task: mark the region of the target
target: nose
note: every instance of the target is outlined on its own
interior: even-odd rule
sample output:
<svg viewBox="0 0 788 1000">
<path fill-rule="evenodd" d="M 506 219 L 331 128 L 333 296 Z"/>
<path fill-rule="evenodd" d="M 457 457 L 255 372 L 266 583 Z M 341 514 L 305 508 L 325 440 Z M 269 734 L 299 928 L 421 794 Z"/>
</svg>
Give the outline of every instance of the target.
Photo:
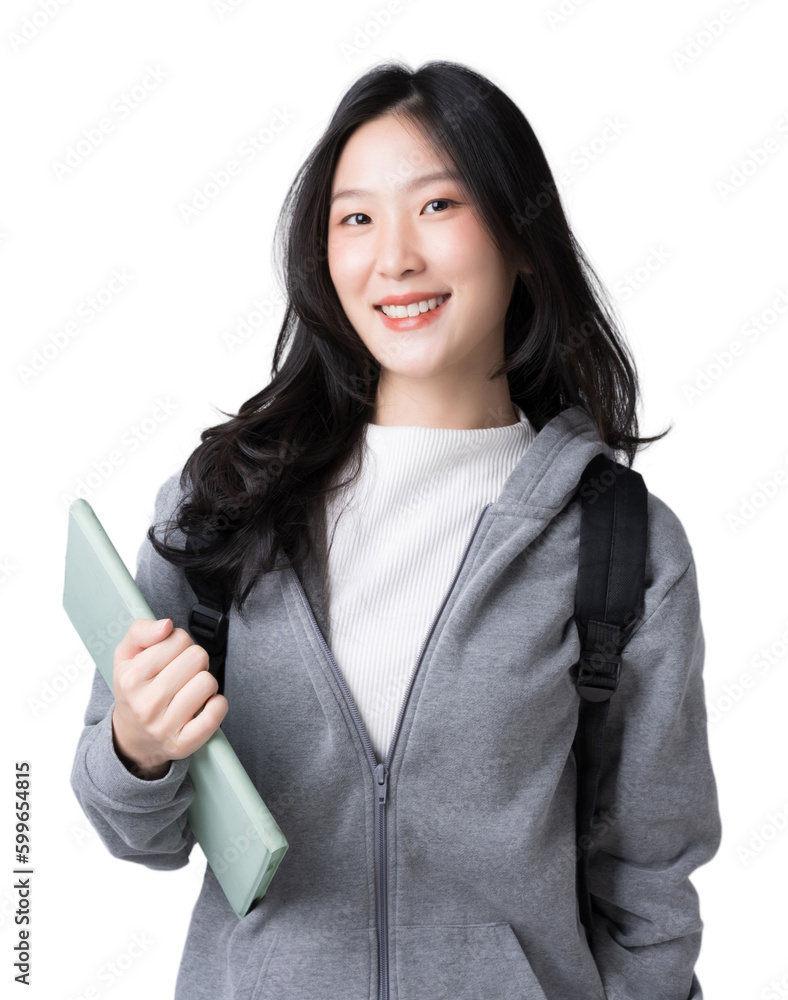
<svg viewBox="0 0 788 1000">
<path fill-rule="evenodd" d="M 376 261 L 376 269 L 381 276 L 397 278 L 410 271 L 417 272 L 423 269 L 425 263 L 424 254 L 411 227 L 404 221 L 389 220 L 379 223 L 375 245 Z"/>
</svg>

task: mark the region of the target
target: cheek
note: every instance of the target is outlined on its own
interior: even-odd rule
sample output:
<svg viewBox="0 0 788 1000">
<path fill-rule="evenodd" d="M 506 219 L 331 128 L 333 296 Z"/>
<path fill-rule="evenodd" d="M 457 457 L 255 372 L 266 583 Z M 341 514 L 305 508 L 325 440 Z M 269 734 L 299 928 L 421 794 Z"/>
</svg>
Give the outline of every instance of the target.
<svg viewBox="0 0 788 1000">
<path fill-rule="evenodd" d="M 359 243 L 355 241 L 344 241 L 339 239 L 334 241 L 329 240 L 327 249 L 329 271 L 332 279 L 337 287 L 341 285 L 352 287 L 360 282 L 364 281 L 369 268 L 369 262 Z"/>
<path fill-rule="evenodd" d="M 431 256 L 449 281 L 459 286 L 475 282 L 482 273 L 488 270 L 496 253 L 476 221 L 468 214 L 451 226 L 447 226 L 436 233 Z"/>
</svg>

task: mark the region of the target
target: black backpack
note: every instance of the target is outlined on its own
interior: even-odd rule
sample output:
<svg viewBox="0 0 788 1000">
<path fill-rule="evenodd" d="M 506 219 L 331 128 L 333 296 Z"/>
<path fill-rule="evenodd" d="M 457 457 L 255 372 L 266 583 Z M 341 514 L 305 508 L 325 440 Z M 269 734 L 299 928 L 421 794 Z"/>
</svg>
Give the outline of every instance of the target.
<svg viewBox="0 0 788 1000">
<path fill-rule="evenodd" d="M 642 475 L 600 453 L 587 464 L 573 498 L 579 493 L 581 500 L 581 521 L 575 615 L 582 651 L 577 666 L 576 688 L 581 699 L 573 749 L 576 757 L 578 794 L 576 811 L 577 855 L 577 891 L 580 917 L 591 945 L 592 911 L 588 883 L 588 858 L 591 845 L 590 830 L 594 814 L 609 701 L 618 685 L 622 652 L 643 611 L 647 529 L 647 492 Z M 187 571 L 186 576 L 198 599 L 191 609 L 188 622 L 190 634 L 210 655 L 210 670 L 216 677 L 222 694 L 230 603 L 222 589 Z M 192 552 L 200 547 L 200 539 L 189 535 L 186 544 Z"/>
</svg>

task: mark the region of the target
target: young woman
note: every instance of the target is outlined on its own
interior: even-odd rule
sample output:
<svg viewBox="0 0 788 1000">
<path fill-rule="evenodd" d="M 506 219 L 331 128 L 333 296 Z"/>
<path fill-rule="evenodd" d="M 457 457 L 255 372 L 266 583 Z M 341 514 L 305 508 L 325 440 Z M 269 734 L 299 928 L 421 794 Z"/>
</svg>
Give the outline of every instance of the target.
<svg viewBox="0 0 788 1000">
<path fill-rule="evenodd" d="M 185 866 L 195 841 L 185 817 L 193 792 L 188 759 L 220 725 L 291 845 L 262 902 L 238 921 L 209 866 L 195 907 L 177 980 L 176 1000 L 626 1000 L 701 1000 L 695 969 L 703 925 L 690 875 L 719 849 L 721 827 L 707 738 L 702 670 L 704 646 L 693 552 L 677 515 L 650 493 L 644 612 L 626 647 L 619 686 L 610 703 L 589 873 L 595 927 L 587 939 L 576 897 L 576 763 L 573 750 L 580 701 L 575 683 L 580 644 L 573 618 L 581 510 L 577 494 L 583 468 L 599 452 L 632 463 L 638 448 L 656 439 L 637 436 L 637 377 L 598 280 L 569 229 L 548 164 L 526 117 L 492 82 L 460 64 L 433 61 L 414 72 L 397 63 L 376 67 L 352 85 L 294 184 L 283 209 L 284 278 L 289 299 L 274 358 L 272 380 L 230 419 L 203 432 L 200 446 L 157 493 L 155 520 L 139 552 L 137 583 L 164 627 L 138 619 L 115 651 L 115 701 L 97 673 L 71 779 L 83 808 L 113 855 L 164 870 Z M 185 629 L 194 597 L 183 573 L 187 566 L 224 583 L 233 597 L 223 694 Z M 198 554 L 183 550 L 192 531 L 210 542 Z M 153 531 L 168 522 L 171 545 Z"/>
</svg>

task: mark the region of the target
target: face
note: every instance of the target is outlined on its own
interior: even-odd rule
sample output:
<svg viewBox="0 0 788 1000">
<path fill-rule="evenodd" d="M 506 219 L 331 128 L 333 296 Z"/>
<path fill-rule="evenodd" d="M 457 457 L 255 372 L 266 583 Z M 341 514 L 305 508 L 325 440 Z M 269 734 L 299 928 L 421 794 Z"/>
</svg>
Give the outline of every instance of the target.
<svg viewBox="0 0 788 1000">
<path fill-rule="evenodd" d="M 368 349 L 381 365 L 381 385 L 414 388 L 413 380 L 432 380 L 440 393 L 455 392 L 470 380 L 483 381 L 487 373 L 503 359 L 504 318 L 513 290 L 517 270 L 507 268 L 499 251 L 491 243 L 458 179 L 424 178 L 450 169 L 399 119 L 389 116 L 359 126 L 345 145 L 334 173 L 328 231 L 328 264 L 331 277 L 344 312 Z M 406 319 L 388 318 L 379 305 L 393 299 L 405 306 L 413 301 Z M 441 296 L 449 297 L 433 311 Z"/>
</svg>

